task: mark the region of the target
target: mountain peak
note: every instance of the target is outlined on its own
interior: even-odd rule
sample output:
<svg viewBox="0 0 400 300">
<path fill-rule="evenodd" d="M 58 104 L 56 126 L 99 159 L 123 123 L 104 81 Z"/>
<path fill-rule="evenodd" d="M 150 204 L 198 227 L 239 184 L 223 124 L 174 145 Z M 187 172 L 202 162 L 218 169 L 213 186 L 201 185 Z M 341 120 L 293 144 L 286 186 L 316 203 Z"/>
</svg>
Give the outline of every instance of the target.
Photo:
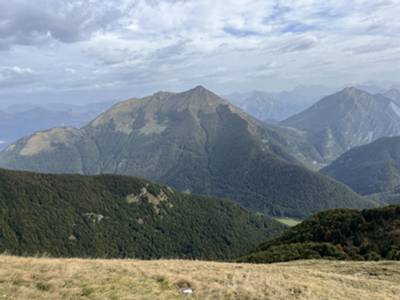
<svg viewBox="0 0 400 300">
<path fill-rule="evenodd" d="M 162 133 L 166 128 L 166 122 L 162 123 L 159 119 L 161 115 L 173 114 L 177 112 L 182 112 L 187 111 L 197 118 L 199 112 L 208 113 L 215 113 L 217 109 L 220 105 L 230 105 L 226 101 L 202 86 L 198 86 L 193 89 L 178 93 L 160 91 L 150 96 L 138 99 L 132 99 L 121 102 L 104 113 L 89 124 L 93 127 L 97 127 L 111 122 L 117 131 L 129 134 L 133 132 L 141 123 L 142 133 Z"/>
<path fill-rule="evenodd" d="M 202 92 L 207 91 L 208 93 L 209 89 L 208 91 L 204 86 L 200 85 L 197 86 L 191 90 L 198 92 Z"/>
<path fill-rule="evenodd" d="M 242 204 L 245 208 L 264 213 L 274 213 L 285 214 L 295 217 L 302 217 L 322 209 L 336 207 L 364 207 L 364 200 L 344 186 L 338 184 L 301 166 L 283 147 L 290 144 L 284 142 L 280 133 L 255 120 L 220 97 L 200 86 L 182 93 L 172 93 L 160 98 L 153 96 L 129 100 L 119 103 L 66 140 L 64 131 L 35 139 L 28 144 L 26 139 L 21 140 L 0 154 L 0 166 L 57 173 L 79 173 L 88 174 L 111 173 L 144 177 L 172 186 L 179 190 L 188 190 L 193 193 L 230 198 Z M 291 189 L 299 189 L 299 197 L 293 198 Z"/>
<path fill-rule="evenodd" d="M 151 96 L 158 99 L 162 99 L 167 97 L 173 94 L 173 93 L 165 91 L 159 91 L 157 92 Z"/>
<path fill-rule="evenodd" d="M 292 127 L 312 133 L 311 142 L 318 147 L 318 152 L 322 154 L 325 161 L 330 162 L 349 149 L 358 146 L 371 142 L 380 137 L 397 135 L 400 131 L 400 113 L 399 106 L 390 99 L 379 94 L 375 95 L 354 87 L 348 87 L 337 93 L 325 97 L 305 111 L 286 120 L 282 124 L 286 126 Z"/>
<path fill-rule="evenodd" d="M 351 96 L 363 94 L 368 94 L 368 93 L 362 90 L 352 86 L 351 87 L 347 87 L 343 89 L 340 93 L 341 93 Z"/>
<path fill-rule="evenodd" d="M 162 99 L 167 98 L 171 101 L 173 101 L 182 98 L 186 99 L 186 101 L 192 101 L 199 102 L 207 100 L 209 98 L 219 98 L 219 96 L 218 96 L 200 84 L 192 89 L 177 93 L 173 93 L 164 91 L 160 91 L 152 95 L 154 96 L 151 97 L 158 99 Z M 174 96 L 175 97 L 170 97 L 170 96 Z"/>
<path fill-rule="evenodd" d="M 199 85 L 185 92 L 182 93 L 187 94 L 200 96 L 209 95 L 213 95 L 214 93 L 207 89 L 203 86 L 201 85 Z"/>
</svg>

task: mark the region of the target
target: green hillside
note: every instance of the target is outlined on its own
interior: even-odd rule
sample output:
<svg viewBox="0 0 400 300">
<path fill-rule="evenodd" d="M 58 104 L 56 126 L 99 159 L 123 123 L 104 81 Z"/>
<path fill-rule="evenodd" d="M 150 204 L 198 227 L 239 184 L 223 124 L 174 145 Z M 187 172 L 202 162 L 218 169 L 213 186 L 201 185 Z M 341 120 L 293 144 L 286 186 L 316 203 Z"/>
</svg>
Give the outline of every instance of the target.
<svg viewBox="0 0 400 300">
<path fill-rule="evenodd" d="M 242 255 L 265 239 L 282 232 L 284 226 L 273 220 L 264 216 L 251 214 L 230 201 L 182 194 L 167 187 L 151 183 L 145 180 L 115 175 L 90 176 L 72 175 L 52 175 L 0 170 L 0 251 L 18 255 L 31 255 L 47 253 L 52 256 L 75 257 L 162 258 L 190 258 L 224 260 Z"/>
<path fill-rule="evenodd" d="M 400 260 L 400 206 L 388 206 L 383 208 L 359 211 L 346 209 L 341 209 L 326 211 L 313 216 L 300 224 L 291 228 L 278 238 L 267 242 L 258 247 L 254 252 L 240 259 L 241 262 L 268 263 L 304 259 L 320 259 L 359 260 Z"/>
</svg>

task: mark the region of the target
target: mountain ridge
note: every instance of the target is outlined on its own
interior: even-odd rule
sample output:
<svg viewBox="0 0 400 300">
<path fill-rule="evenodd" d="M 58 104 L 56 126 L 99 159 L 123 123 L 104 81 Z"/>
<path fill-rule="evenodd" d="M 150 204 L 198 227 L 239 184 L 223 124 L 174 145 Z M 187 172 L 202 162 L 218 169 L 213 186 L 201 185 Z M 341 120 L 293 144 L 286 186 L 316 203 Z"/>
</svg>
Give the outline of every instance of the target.
<svg viewBox="0 0 400 300">
<path fill-rule="evenodd" d="M 322 165 L 330 163 L 340 155 L 351 148 L 371 142 L 381 137 L 388 136 L 394 136 L 400 134 L 400 106 L 394 101 L 380 94 L 374 95 L 353 87 L 348 87 L 339 92 L 326 97 L 321 100 L 306 110 L 280 123 L 281 126 L 293 127 L 305 132 L 306 137 L 304 142 L 313 146 L 315 150 L 320 156 L 319 161 Z"/>
<path fill-rule="evenodd" d="M 287 118 L 304 110 L 319 100 L 324 96 L 330 93 L 332 89 L 322 86 L 298 86 L 291 91 L 271 92 L 256 90 L 243 93 L 234 93 L 226 95 L 224 98 L 228 99 L 230 102 L 239 107 L 254 117 L 264 122 L 273 124 L 282 121 Z"/>
<path fill-rule="evenodd" d="M 369 207 L 370 202 L 362 199 L 343 185 L 324 176 L 308 170 L 282 146 L 283 139 L 278 132 L 267 126 L 203 87 L 199 86 L 186 92 L 172 93 L 161 92 L 145 98 L 128 100 L 117 104 L 81 129 L 53 129 L 47 132 L 40 132 L 17 142 L 0 153 L 0 165 L 7 168 L 56 173 L 72 173 L 95 174 L 106 173 L 139 176 L 169 185 L 183 191 L 232 199 L 251 210 L 269 214 L 302 217 L 319 210 L 337 207 Z"/>
</svg>

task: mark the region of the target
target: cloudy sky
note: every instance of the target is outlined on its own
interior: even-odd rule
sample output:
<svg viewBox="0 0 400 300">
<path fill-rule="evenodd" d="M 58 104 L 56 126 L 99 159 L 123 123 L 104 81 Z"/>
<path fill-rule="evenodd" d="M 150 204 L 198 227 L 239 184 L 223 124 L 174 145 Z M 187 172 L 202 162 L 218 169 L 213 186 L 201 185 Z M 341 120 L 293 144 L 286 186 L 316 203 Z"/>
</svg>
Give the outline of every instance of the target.
<svg viewBox="0 0 400 300">
<path fill-rule="evenodd" d="M 179 91 L 201 84 L 222 94 L 253 89 L 270 90 L 290 89 L 298 85 L 316 85 L 339 86 L 374 81 L 396 83 L 400 77 L 400 0 L 247 0 L 40 0 L 12 0 L 0 2 L 0 102 L 52 102 L 57 101 L 81 103 L 149 94 L 159 90 Z"/>
</svg>

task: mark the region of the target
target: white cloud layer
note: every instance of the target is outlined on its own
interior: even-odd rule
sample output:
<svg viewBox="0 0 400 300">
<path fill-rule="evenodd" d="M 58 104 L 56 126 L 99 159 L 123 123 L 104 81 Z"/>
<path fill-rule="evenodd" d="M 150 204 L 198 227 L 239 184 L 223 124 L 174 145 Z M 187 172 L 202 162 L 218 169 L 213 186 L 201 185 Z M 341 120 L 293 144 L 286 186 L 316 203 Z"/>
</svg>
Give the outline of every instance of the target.
<svg viewBox="0 0 400 300">
<path fill-rule="evenodd" d="M 0 96 L 24 92 L 28 95 L 52 95 L 63 93 L 74 93 L 75 97 L 85 99 L 92 97 L 121 97 L 146 94 L 160 89 L 179 90 L 202 84 L 223 93 L 243 89 L 283 89 L 301 85 L 320 84 L 334 86 L 370 81 L 396 81 L 400 74 L 400 0 L 270 0 L 113 0 L 14 0 L 0 3 Z"/>
</svg>

